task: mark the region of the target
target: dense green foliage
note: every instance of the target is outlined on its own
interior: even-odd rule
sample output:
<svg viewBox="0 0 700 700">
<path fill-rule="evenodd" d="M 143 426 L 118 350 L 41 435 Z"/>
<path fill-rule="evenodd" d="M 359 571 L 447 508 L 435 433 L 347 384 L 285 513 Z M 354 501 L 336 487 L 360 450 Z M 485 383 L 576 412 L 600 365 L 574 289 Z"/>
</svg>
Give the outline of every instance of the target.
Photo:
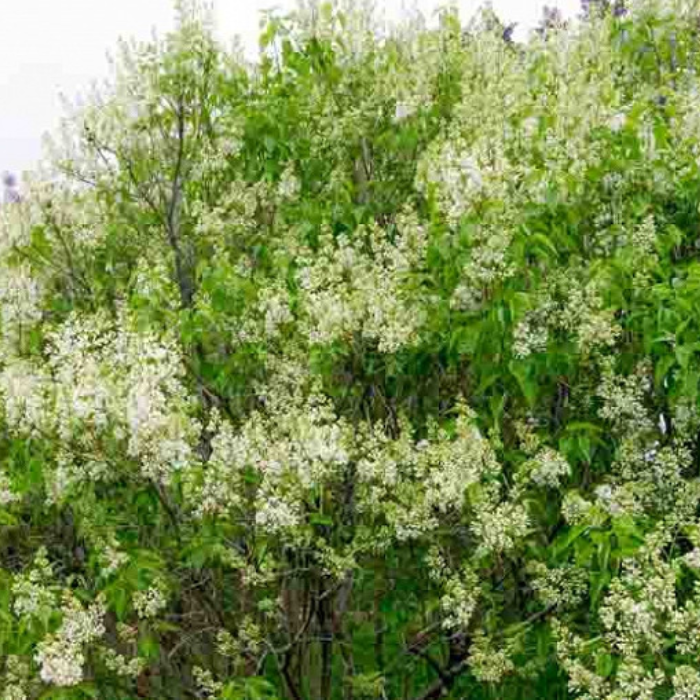
<svg viewBox="0 0 700 700">
<path fill-rule="evenodd" d="M 592 2 L 585 20 L 565 28 L 551 15 L 527 44 L 518 44 L 488 10 L 466 27 L 449 11 L 435 30 L 414 23 L 382 34 L 366 11 L 312 4 L 289 17 L 271 17 L 263 33 L 260 62 L 254 66 L 215 44 L 205 11 L 181 2 L 177 31 L 160 42 L 122 47 L 111 86 L 91 96 L 52 144 L 51 168 L 33 180 L 24 199 L 0 209 L 0 697 L 5 700 L 263 699 L 502 699 L 691 700 L 700 695 L 700 5 L 689 0 L 639 0 L 626 10 Z"/>
</svg>

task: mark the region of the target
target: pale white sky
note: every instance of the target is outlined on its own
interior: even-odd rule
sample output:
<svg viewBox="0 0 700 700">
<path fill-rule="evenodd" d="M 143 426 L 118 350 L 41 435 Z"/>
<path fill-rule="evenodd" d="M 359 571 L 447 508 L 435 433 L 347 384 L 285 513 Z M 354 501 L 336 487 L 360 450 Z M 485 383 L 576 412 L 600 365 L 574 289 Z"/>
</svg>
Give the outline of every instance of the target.
<svg viewBox="0 0 700 700">
<path fill-rule="evenodd" d="M 72 100 L 82 91 L 86 91 L 93 80 L 107 75 L 107 53 L 113 50 L 120 36 L 147 39 L 154 28 L 161 34 L 173 26 L 173 0 L 0 0 L 0 169 L 19 173 L 32 167 L 41 154 L 42 134 L 55 129 L 62 112 L 61 93 Z M 214 0 L 221 39 L 239 34 L 249 53 L 254 55 L 259 29 L 260 11 L 268 8 L 293 9 L 295 0 Z M 566 16 L 577 14 L 580 0 L 492 0 L 493 7 L 504 20 L 519 22 L 521 32 L 533 26 L 540 17 L 544 5 L 559 7 Z M 435 0 L 375 0 L 390 18 L 396 16 L 403 5 L 416 6 L 429 18 L 441 3 Z M 465 19 L 484 3 L 479 0 L 459 0 L 460 14 Z"/>
</svg>

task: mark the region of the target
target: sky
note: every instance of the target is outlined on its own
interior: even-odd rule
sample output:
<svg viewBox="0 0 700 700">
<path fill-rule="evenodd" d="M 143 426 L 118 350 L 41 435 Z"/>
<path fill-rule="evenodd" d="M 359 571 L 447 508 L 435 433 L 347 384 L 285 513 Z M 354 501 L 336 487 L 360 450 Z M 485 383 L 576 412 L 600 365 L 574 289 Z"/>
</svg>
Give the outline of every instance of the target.
<svg viewBox="0 0 700 700">
<path fill-rule="evenodd" d="M 173 0 L 0 0 L 0 171 L 8 170 L 19 174 L 32 168 L 41 155 L 43 135 L 55 130 L 64 111 L 62 96 L 72 101 L 88 90 L 92 82 L 108 76 L 108 53 L 114 50 L 120 37 L 150 38 L 154 30 L 161 35 L 173 27 Z M 223 40 L 238 34 L 251 57 L 255 55 L 261 11 L 275 7 L 283 11 L 295 7 L 295 0 L 214 0 L 219 38 Z M 558 7 L 567 18 L 576 14 L 580 4 L 579 0 L 492 0 L 492 6 L 504 20 L 516 22 L 521 36 L 541 18 L 543 6 Z M 388 18 L 397 18 L 403 5 L 416 6 L 429 19 L 440 5 L 439 0 L 375 0 Z M 460 15 L 466 19 L 482 4 L 481 0 L 458 0 Z"/>
</svg>

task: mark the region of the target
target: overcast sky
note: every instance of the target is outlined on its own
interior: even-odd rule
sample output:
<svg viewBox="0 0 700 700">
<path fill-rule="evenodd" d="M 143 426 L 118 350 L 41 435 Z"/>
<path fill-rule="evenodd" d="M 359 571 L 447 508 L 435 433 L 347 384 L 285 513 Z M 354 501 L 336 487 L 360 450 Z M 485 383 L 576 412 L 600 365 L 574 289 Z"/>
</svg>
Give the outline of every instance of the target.
<svg viewBox="0 0 700 700">
<path fill-rule="evenodd" d="M 119 36 L 147 39 L 154 29 L 162 34 L 173 26 L 173 0 L 0 0 L 0 170 L 10 170 L 18 173 L 31 168 L 41 153 L 42 134 L 54 130 L 62 112 L 60 94 L 73 99 L 93 81 L 107 75 L 107 53 L 115 48 Z M 272 8 L 291 9 L 296 3 L 292 0 L 215 0 L 220 39 L 239 34 L 252 57 L 256 49 L 261 10 Z M 493 0 L 492 6 L 505 20 L 518 22 L 521 33 L 531 28 L 541 15 L 544 5 L 557 6 L 568 17 L 578 12 L 579 0 Z M 428 18 L 440 4 L 437 0 L 403 0 L 405 5 L 418 7 Z M 397 16 L 402 5 L 402 0 L 376 0 L 389 17 Z M 461 17 L 467 18 L 483 3 L 479 0 L 459 0 Z"/>
</svg>

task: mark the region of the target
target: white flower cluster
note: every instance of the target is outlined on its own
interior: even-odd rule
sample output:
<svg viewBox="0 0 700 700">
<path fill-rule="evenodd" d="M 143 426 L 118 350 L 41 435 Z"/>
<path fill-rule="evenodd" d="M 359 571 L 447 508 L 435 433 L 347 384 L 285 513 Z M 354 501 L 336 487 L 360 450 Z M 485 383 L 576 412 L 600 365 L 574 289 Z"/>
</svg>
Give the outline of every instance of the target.
<svg viewBox="0 0 700 700">
<path fill-rule="evenodd" d="M 101 561 L 103 575 L 108 576 L 112 575 L 129 562 L 129 555 L 125 552 L 120 550 L 112 544 L 105 545 L 100 557 Z"/>
<path fill-rule="evenodd" d="M 4 261 L 12 250 L 27 243 L 29 239 L 32 220 L 29 202 L 10 203 L 6 204 L 0 207 L 0 259 Z"/>
<path fill-rule="evenodd" d="M 669 621 L 668 630 L 675 635 L 675 647 L 680 654 L 694 656 L 700 653 L 700 587 L 696 582 L 692 597 L 685 602 L 682 608 L 674 610 Z"/>
<path fill-rule="evenodd" d="M 513 353 L 517 359 L 523 359 L 528 357 L 533 354 L 541 353 L 546 351 L 549 338 L 549 330 L 546 323 L 543 319 L 543 315 L 540 309 L 535 312 L 528 312 L 516 325 L 513 332 Z"/>
<path fill-rule="evenodd" d="M 21 685 L 10 683 L 5 686 L 2 697 L 1 695 L 2 700 L 28 700 L 28 696 L 29 697 L 24 689 Z"/>
<path fill-rule="evenodd" d="M 567 279 L 553 275 L 543 290 L 538 293 L 533 303 L 534 308 L 527 310 L 515 325 L 513 351 L 516 358 L 523 359 L 533 354 L 546 351 L 550 337 L 562 331 L 574 339 L 582 356 L 587 357 L 597 350 L 604 350 L 615 345 L 622 331 L 614 320 L 614 309 L 604 308 L 600 282 L 595 280 L 586 281 L 584 275 L 580 277 L 571 270 L 567 270 Z"/>
<path fill-rule="evenodd" d="M 499 473 L 500 468 L 490 444 L 482 435 L 474 423 L 474 417 L 467 407 L 462 405 L 452 434 L 443 429 L 434 429 L 428 439 L 415 442 L 411 437 L 411 428 L 405 424 L 398 439 L 391 439 L 380 429 L 369 430 L 363 437 L 360 452 L 362 456 L 357 463 L 357 476 L 362 487 L 359 507 L 387 520 L 399 539 L 411 539 L 429 532 L 438 526 L 440 513 L 459 512 L 469 503 L 467 496 Z"/>
<path fill-rule="evenodd" d="M 515 272 L 515 268 L 509 258 L 509 250 L 513 235 L 513 223 L 507 215 L 485 218 L 472 228 L 469 238 L 468 259 L 462 267 L 460 281 L 454 291 L 450 302 L 453 309 L 472 312 L 480 309 L 492 287 L 508 278 Z M 536 343 L 540 347 L 547 342 L 537 333 Z"/>
<path fill-rule="evenodd" d="M 321 249 L 301 271 L 302 305 L 307 319 L 309 340 L 313 343 L 326 344 L 339 340 L 350 341 L 356 333 L 368 340 L 377 342 L 380 351 L 391 353 L 417 341 L 417 334 L 424 321 L 423 301 L 420 295 L 407 287 L 408 272 L 417 270 L 423 263 L 427 242 L 427 233 L 414 214 L 406 213 L 398 217 L 396 231 L 392 241 L 389 232 L 375 226 L 368 230 L 358 229 L 351 238 L 344 235 L 335 240 L 328 234 L 322 238 Z"/>
<path fill-rule="evenodd" d="M 241 621 L 235 637 L 228 631 L 224 629 L 219 630 L 216 636 L 216 644 L 218 653 L 233 660 L 240 659 L 243 654 L 250 654 L 257 655 L 260 651 L 264 643 L 263 631 L 252 616 L 246 616 Z"/>
<path fill-rule="evenodd" d="M 530 94 L 526 64 L 520 63 L 497 32 L 483 31 L 478 42 L 465 51 L 463 62 L 459 67 L 463 99 L 455 106 L 455 113 L 449 132 L 437 139 L 425 153 L 418 165 L 417 186 L 423 191 L 435 193 L 440 209 L 454 228 L 463 215 L 473 211 L 485 201 L 505 201 L 515 190 L 515 184 L 532 175 L 520 164 L 528 161 L 524 156 L 536 130 L 533 126 L 537 119 L 535 96 Z M 484 119 L 483 114 L 489 114 L 489 119 Z"/>
<path fill-rule="evenodd" d="M 413 116 L 424 107 L 428 107 L 432 104 L 435 84 L 441 72 L 448 69 L 450 60 L 455 54 L 451 50 L 458 38 L 446 31 L 425 32 L 420 30 L 422 19 L 417 17 L 414 26 L 405 27 L 403 33 L 399 27 L 395 31 L 400 32 L 396 46 L 396 56 L 392 56 L 392 60 L 386 60 L 378 72 L 376 90 L 378 96 L 395 104 L 393 118 L 398 123 Z"/>
<path fill-rule="evenodd" d="M 561 508 L 562 515 L 566 522 L 571 525 L 578 525 L 586 522 L 591 514 L 594 507 L 592 503 L 586 499 L 579 493 L 575 491 L 570 491 L 564 497 Z"/>
<path fill-rule="evenodd" d="M 222 683 L 216 680 L 210 670 L 196 666 L 193 670 L 193 676 L 196 684 L 203 696 L 207 698 L 218 698 L 224 687 Z"/>
<path fill-rule="evenodd" d="M 660 620 L 657 616 L 655 601 L 647 598 L 638 599 L 632 596 L 622 582 L 618 579 L 614 579 L 604 605 L 601 609 L 600 616 L 612 648 L 624 656 L 634 656 L 637 652 L 647 650 L 654 652 L 660 650 L 662 642 Z"/>
<path fill-rule="evenodd" d="M 534 562 L 528 567 L 528 571 L 532 576 L 531 585 L 537 596 L 545 606 L 556 606 L 560 608 L 573 607 L 580 603 L 587 591 L 588 573 L 585 569 L 569 566 L 564 566 L 552 569 L 542 562 Z"/>
<path fill-rule="evenodd" d="M 518 542 L 527 535 L 530 522 L 528 514 L 525 508 L 519 504 L 505 502 L 493 507 L 481 506 L 477 512 L 471 527 L 480 544 L 477 551 L 481 554 L 488 554 L 493 553 L 499 555 L 505 553 L 515 547 Z"/>
<path fill-rule="evenodd" d="M 555 624 L 559 657 L 569 676 L 570 688 L 586 696 L 602 700 L 612 700 L 624 697 L 654 697 L 656 688 L 673 685 L 675 699 L 695 698 L 700 688 L 700 677 L 695 669 L 683 665 L 677 666 L 674 674 L 658 665 L 651 670 L 645 660 L 672 647 L 680 654 L 694 657 L 700 652 L 700 584 L 696 584 L 692 596 L 677 594 L 679 567 L 684 558 L 668 559 L 668 546 L 675 535 L 672 528 L 660 528 L 647 536 L 645 543 L 634 557 L 625 561 L 621 575 L 612 581 L 599 612 L 602 633 L 594 657 L 584 640 L 574 636 L 561 624 Z M 596 661 L 596 655 L 615 655 L 620 662 L 614 685 L 587 667 Z"/>
<path fill-rule="evenodd" d="M 445 591 L 440 601 L 442 610 L 445 616 L 443 620 L 443 626 L 448 629 L 468 629 L 477 604 L 480 593 L 477 574 L 467 568 L 465 568 L 456 574 L 449 576 L 444 584 Z"/>
<path fill-rule="evenodd" d="M 16 265 L 4 265 L 0 264 L 0 325 L 5 346 L 10 348 L 12 343 L 19 344 L 21 340 L 21 334 L 39 321 L 42 317 L 43 290 L 38 278 L 27 263 Z"/>
<path fill-rule="evenodd" d="M 470 147 L 461 139 L 453 141 L 447 141 L 439 146 L 433 156 L 423 162 L 424 171 L 421 175 L 427 189 L 432 186 L 436 188 L 441 197 L 442 208 L 451 224 L 455 227 L 462 216 L 472 207 L 479 197 L 483 195 L 484 183 L 483 166 L 473 157 Z"/>
<path fill-rule="evenodd" d="M 195 227 L 198 234 L 218 247 L 233 236 L 249 235 L 255 231 L 256 223 L 256 215 L 262 203 L 269 201 L 270 195 L 265 184 L 261 182 L 250 184 L 241 180 L 235 180 L 229 184 L 228 189 L 218 202 L 216 206 L 204 208 L 196 203 L 194 212 L 196 223 Z M 293 188 L 290 180 L 285 186 Z M 287 178 L 292 178 L 290 173 Z"/>
<path fill-rule="evenodd" d="M 22 351 L 26 334 L 43 316 L 41 304 L 43 300 L 44 286 L 40 277 L 25 258 L 16 255 L 17 249 L 28 242 L 33 222 L 29 204 L 23 202 L 10 204 L 0 207 L 0 356 L 13 356 Z"/>
<path fill-rule="evenodd" d="M 21 496 L 13 491 L 8 475 L 0 470 L 0 507 L 5 507 L 14 502 L 21 500 Z"/>
<path fill-rule="evenodd" d="M 692 450 L 679 441 L 674 440 L 672 444 L 661 446 L 658 441 L 644 440 L 633 435 L 621 440 L 613 467 L 622 481 L 620 488 L 629 490 L 642 507 L 649 509 L 665 509 L 674 507 L 679 518 L 684 510 L 683 504 L 695 491 L 694 486 L 685 479 L 683 472 L 693 464 Z M 691 513 L 695 505 L 689 504 Z"/>
<path fill-rule="evenodd" d="M 0 700 L 28 700 L 30 696 L 28 688 L 28 682 L 31 675 L 31 669 L 29 659 L 16 655 L 6 655 L 5 660 L 5 672 L 3 680 L 3 687 L 0 696 Z"/>
<path fill-rule="evenodd" d="M 178 308 L 180 301 L 179 293 L 168 263 L 168 259 L 160 255 L 155 259 L 148 255 L 144 255 L 139 261 L 133 278 L 133 291 L 136 298 L 143 304 L 156 308 L 161 312 L 165 309 L 173 311 Z"/>
<path fill-rule="evenodd" d="M 237 432 L 229 422 L 214 419 L 211 428 L 215 433 L 211 442 L 212 453 L 198 476 L 189 482 L 188 498 L 198 515 L 236 516 L 246 504 L 244 493 L 251 494 L 251 488 L 245 486 L 245 470 L 254 469 L 260 479 L 254 496 L 256 525 L 271 533 L 302 525 L 309 494 L 323 485 L 337 483 L 352 463 L 356 480 L 355 497 L 358 510 L 387 523 L 395 537 L 404 540 L 422 536 L 438 526 L 441 514 L 462 511 L 469 503 L 468 494 L 477 492 L 494 502 L 494 522 L 503 524 L 503 545 L 511 542 L 507 533 L 521 531 L 525 513 L 512 505 L 499 510 L 495 494 L 482 486 L 498 475 L 500 468 L 492 448 L 476 427 L 472 413 L 463 405 L 451 431 L 433 427 L 427 439 L 414 441 L 411 426 L 404 424 L 398 438 L 390 438 L 382 427 L 360 423 L 353 431 L 346 422 L 339 420 L 327 402 L 318 398 L 303 399 L 281 387 L 266 394 L 267 409 L 252 414 Z M 497 531 L 484 522 L 482 531 L 478 525 L 474 526 L 486 540 Z M 478 509 L 485 505 L 479 500 Z"/>
<path fill-rule="evenodd" d="M 470 670 L 479 681 L 486 683 L 499 683 L 507 675 L 514 671 L 515 666 L 506 650 L 495 648 L 492 641 L 484 633 L 476 633 L 470 647 L 468 662 Z"/>
<path fill-rule="evenodd" d="M 301 183 L 295 172 L 294 164 L 290 162 L 284 170 L 279 181 L 277 192 L 281 201 L 287 201 L 295 199 L 298 195 L 301 189 Z"/>
<path fill-rule="evenodd" d="M 258 506 L 255 516 L 255 524 L 265 531 L 272 532 L 290 528 L 300 524 L 302 520 L 302 513 L 301 509 L 297 503 L 290 502 L 284 498 L 268 492 L 273 490 L 268 486 L 267 490 L 264 486 L 261 490 Z"/>
<path fill-rule="evenodd" d="M 700 696 L 700 673 L 695 669 L 688 665 L 676 668 L 673 678 L 673 683 L 674 693 L 669 700 L 694 700 Z"/>
<path fill-rule="evenodd" d="M 7 362 L 0 372 L 0 395 L 3 417 L 9 429 L 22 434 L 38 435 L 50 430 L 52 421 L 51 415 L 53 383 L 49 371 L 30 360 L 14 359 Z"/>
<path fill-rule="evenodd" d="M 603 403 L 598 414 L 610 423 L 618 440 L 612 471 L 612 480 L 599 486 L 596 492 L 599 505 L 612 515 L 668 512 L 673 511 L 678 520 L 693 515 L 697 502 L 697 486 L 686 478 L 693 461 L 693 432 L 688 433 L 683 421 L 686 415 L 689 426 L 694 425 L 694 411 L 688 413 L 683 406 L 679 407 L 681 418 L 678 431 L 669 437 L 667 420 L 663 414 L 655 414 L 647 404 L 651 389 L 651 372 L 649 362 L 641 362 L 632 374 L 623 377 L 615 373 L 613 360 L 608 359 L 603 362 L 602 380 L 597 392 Z"/>
<path fill-rule="evenodd" d="M 573 633 L 556 618 L 552 624 L 556 644 L 557 656 L 560 664 L 568 676 L 568 688 L 571 693 L 580 694 L 593 700 L 602 700 L 609 697 L 610 685 L 605 679 L 589 668 L 578 658 L 584 651 L 584 640 Z"/>
<path fill-rule="evenodd" d="M 51 584 L 53 571 L 45 549 L 41 548 L 36 554 L 31 569 L 26 573 L 16 575 L 12 588 L 13 599 L 13 612 L 19 617 L 35 617 L 41 619 L 48 619 L 55 607 L 56 601 L 56 590 Z"/>
<path fill-rule="evenodd" d="M 167 606 L 167 598 L 163 590 L 162 586 L 152 586 L 144 590 L 136 591 L 133 597 L 133 604 L 139 618 L 144 619 L 152 619 L 158 616 Z"/>
<path fill-rule="evenodd" d="M 282 328 L 294 320 L 290 309 L 289 296 L 287 292 L 283 290 L 266 288 L 262 293 L 259 303 L 259 307 L 264 317 L 264 334 L 267 339 L 272 339 L 279 336 Z"/>
<path fill-rule="evenodd" d="M 571 474 L 571 467 L 565 458 L 558 452 L 550 448 L 544 448 L 522 467 L 529 473 L 530 478 L 535 485 L 547 488 L 558 488 L 563 480 L 564 480 Z"/>
<path fill-rule="evenodd" d="M 299 525 L 306 491 L 335 477 L 348 462 L 349 428 L 336 417 L 327 402 L 314 398 L 301 402 L 292 396 L 280 397 L 268 396 L 268 411 L 253 413 L 238 433 L 234 433 L 229 423 L 218 424 L 218 434 L 212 439 L 212 453 L 203 471 L 201 483 L 194 485 L 191 498 L 199 515 L 229 513 L 241 505 L 243 472 L 248 468 L 254 469 L 261 477 L 255 510 L 258 526 L 274 531 Z"/>
<path fill-rule="evenodd" d="M 193 445 L 198 435 L 199 427 L 188 415 L 191 399 L 184 385 L 184 368 L 179 350 L 173 340 L 159 339 L 151 335 L 134 333 L 121 335 L 118 348 L 119 354 L 114 359 L 126 368 L 123 414 L 128 428 L 128 455 L 141 460 L 143 473 L 152 478 L 166 480 L 171 472 L 186 467 L 194 460 Z"/>
<path fill-rule="evenodd" d="M 597 349 L 604 349 L 614 346 L 621 333 L 621 329 L 614 321 L 614 309 L 604 307 L 603 299 L 597 281 L 592 281 L 580 287 L 570 287 L 567 291 L 567 302 L 559 320 L 559 326 L 576 337 L 578 348 L 582 355 L 587 356 Z"/>
<path fill-rule="evenodd" d="M 640 503 L 638 491 L 634 483 L 613 484 L 605 483 L 596 487 L 595 492 L 596 499 L 595 503 L 599 510 L 614 517 L 627 515 L 638 516 L 642 514 L 643 510 L 642 504 Z"/>
<path fill-rule="evenodd" d="M 77 600 L 68 596 L 62 609 L 63 620 L 59 629 L 38 645 L 35 659 L 40 668 L 41 679 L 48 684 L 65 687 L 79 684 L 83 679 L 83 669 L 86 660 L 85 649 L 89 644 L 99 639 L 105 632 L 104 622 L 105 610 L 102 602 L 98 601 L 86 609 Z"/>
<path fill-rule="evenodd" d="M 651 379 L 648 365 L 644 363 L 637 367 L 634 374 L 624 377 L 616 375 L 612 361 L 607 361 L 604 368 L 603 380 L 597 392 L 603 402 L 600 412 L 600 416 L 611 423 L 614 429 L 621 434 L 633 434 L 637 435 L 653 431 L 654 426 L 645 404 L 646 399 L 651 389 Z"/>
<path fill-rule="evenodd" d="M 146 663 L 144 659 L 137 657 L 129 659 L 110 648 L 106 648 L 102 650 L 103 660 L 107 668 L 119 676 L 130 678 L 134 678 L 138 677 L 145 667 Z"/>
<path fill-rule="evenodd" d="M 198 425 L 190 416 L 192 399 L 184 385 L 184 369 L 177 345 L 172 339 L 128 329 L 128 318 L 120 318 L 121 329 L 107 317 L 88 317 L 75 315 L 49 335 L 50 349 L 46 370 L 22 360 L 10 361 L 0 374 L 0 388 L 6 421 L 12 430 L 22 434 L 40 433 L 56 435 L 64 455 L 58 460 L 57 483 L 67 485 L 83 476 L 96 478 L 109 472 L 104 459 L 94 455 L 96 450 L 114 440 L 123 446 L 126 456 L 139 461 L 143 475 L 150 478 L 166 480 L 173 471 L 183 468 L 194 460 L 193 446 L 198 436 Z"/>
</svg>

